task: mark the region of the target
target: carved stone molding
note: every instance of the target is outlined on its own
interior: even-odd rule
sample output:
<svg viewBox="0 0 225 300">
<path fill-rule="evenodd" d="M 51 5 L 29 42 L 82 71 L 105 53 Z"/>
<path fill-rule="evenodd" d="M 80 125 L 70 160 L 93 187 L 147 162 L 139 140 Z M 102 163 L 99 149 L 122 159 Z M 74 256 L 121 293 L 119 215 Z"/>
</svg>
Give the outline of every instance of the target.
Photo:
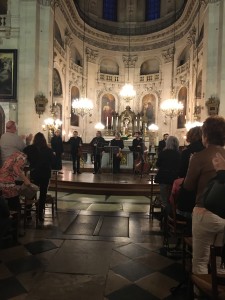
<svg viewBox="0 0 225 300">
<path fill-rule="evenodd" d="M 172 62 L 174 56 L 175 50 L 175 48 L 173 47 L 171 48 L 169 48 L 165 50 L 162 52 L 162 56 L 164 60 L 164 63 L 167 63 Z"/>
<path fill-rule="evenodd" d="M 87 57 L 88 62 L 96 63 L 96 59 L 98 56 L 98 51 L 92 49 L 88 47 L 86 47 L 86 51 Z"/>
<path fill-rule="evenodd" d="M 135 64 L 138 59 L 138 56 L 136 55 L 123 55 L 122 57 L 125 67 L 135 67 Z"/>
<path fill-rule="evenodd" d="M 196 32 L 196 29 L 194 25 L 189 32 L 188 36 L 187 37 L 187 43 L 190 45 L 195 44 L 197 30 Z"/>
<path fill-rule="evenodd" d="M 65 30 L 65 44 L 69 46 L 71 45 L 73 41 L 72 34 L 67 27 Z"/>
</svg>

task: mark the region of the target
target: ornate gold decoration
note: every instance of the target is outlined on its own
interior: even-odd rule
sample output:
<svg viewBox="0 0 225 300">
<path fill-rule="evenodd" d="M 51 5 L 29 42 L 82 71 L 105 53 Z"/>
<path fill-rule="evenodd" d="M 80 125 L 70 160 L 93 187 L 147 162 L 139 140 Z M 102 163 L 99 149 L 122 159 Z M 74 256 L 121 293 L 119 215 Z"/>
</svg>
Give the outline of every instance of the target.
<svg viewBox="0 0 225 300">
<path fill-rule="evenodd" d="M 216 97 L 211 96 L 206 103 L 207 108 L 208 110 L 208 114 L 209 116 L 218 115 L 219 111 L 220 100 Z"/>
<path fill-rule="evenodd" d="M 36 112 L 39 116 L 40 119 L 40 115 L 44 113 L 45 111 L 46 106 L 48 102 L 48 100 L 43 93 L 39 93 L 41 94 L 37 94 L 34 99 L 35 103 L 35 106 Z"/>
</svg>

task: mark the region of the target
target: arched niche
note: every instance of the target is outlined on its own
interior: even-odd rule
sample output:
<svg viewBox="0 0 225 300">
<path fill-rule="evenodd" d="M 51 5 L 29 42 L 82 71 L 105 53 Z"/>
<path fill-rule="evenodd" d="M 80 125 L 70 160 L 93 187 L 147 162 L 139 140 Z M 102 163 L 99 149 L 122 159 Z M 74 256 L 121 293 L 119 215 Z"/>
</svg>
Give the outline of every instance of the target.
<svg viewBox="0 0 225 300">
<path fill-rule="evenodd" d="M 183 87 L 179 90 L 178 95 L 178 101 L 182 103 L 183 105 L 183 109 L 182 113 L 178 116 L 177 121 L 177 127 L 178 129 L 183 128 L 185 127 L 186 119 L 187 103 L 187 88 L 185 87 Z"/>
<path fill-rule="evenodd" d="M 71 59 L 76 65 L 83 66 L 83 60 L 80 54 L 76 48 L 77 47 L 72 46 L 71 49 Z"/>
<path fill-rule="evenodd" d="M 142 64 L 140 68 L 140 75 L 145 75 L 159 73 L 160 68 L 159 61 L 155 59 L 150 59 L 146 61 L 142 63 Z"/>
<path fill-rule="evenodd" d="M 79 124 L 79 116 L 74 113 L 72 109 L 72 104 L 71 107 L 71 112 L 70 125 L 73 126 L 77 126 L 78 128 Z M 80 97 L 80 93 L 78 88 L 76 86 L 72 86 L 71 91 L 71 104 L 74 99 L 78 99 Z"/>
<path fill-rule="evenodd" d="M 54 27 L 55 25 L 54 30 L 54 36 L 55 38 L 62 47 L 63 48 L 64 48 L 64 44 L 60 30 L 58 25 L 55 21 L 54 23 Z"/>
<path fill-rule="evenodd" d="M 111 59 L 103 59 L 100 64 L 100 73 L 108 74 L 113 75 L 119 75 L 119 66 L 116 62 Z"/>
<path fill-rule="evenodd" d="M 104 93 L 101 100 L 101 120 L 102 124 L 103 124 L 108 128 L 106 129 L 110 129 L 112 128 L 113 120 L 113 115 L 115 111 L 115 98 L 112 94 L 108 93 Z"/>
<path fill-rule="evenodd" d="M 156 96 L 153 94 L 146 94 L 142 99 L 142 106 L 141 113 L 143 117 L 143 122 L 149 125 L 153 123 L 155 123 L 155 119 L 156 103 Z"/>
<path fill-rule="evenodd" d="M 184 64 L 189 60 L 190 56 L 190 47 L 188 46 L 186 46 L 181 53 L 178 58 L 177 63 L 177 67 L 178 67 Z"/>
<path fill-rule="evenodd" d="M 198 75 L 196 84 L 195 93 L 197 99 L 201 99 L 202 97 L 202 71 L 200 71 L 199 75 Z"/>
<path fill-rule="evenodd" d="M 62 96 L 62 84 L 61 80 L 60 75 L 57 69 L 54 68 L 53 71 L 53 96 Z"/>
</svg>

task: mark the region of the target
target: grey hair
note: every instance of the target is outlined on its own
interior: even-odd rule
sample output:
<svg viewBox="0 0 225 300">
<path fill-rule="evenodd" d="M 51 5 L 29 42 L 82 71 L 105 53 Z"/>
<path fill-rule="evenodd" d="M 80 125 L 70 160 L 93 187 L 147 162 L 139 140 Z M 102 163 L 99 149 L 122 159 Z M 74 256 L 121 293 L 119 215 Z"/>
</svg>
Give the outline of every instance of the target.
<svg viewBox="0 0 225 300">
<path fill-rule="evenodd" d="M 166 141 L 166 145 L 165 149 L 176 150 L 178 151 L 179 149 L 179 140 L 174 136 L 169 136 Z"/>
</svg>

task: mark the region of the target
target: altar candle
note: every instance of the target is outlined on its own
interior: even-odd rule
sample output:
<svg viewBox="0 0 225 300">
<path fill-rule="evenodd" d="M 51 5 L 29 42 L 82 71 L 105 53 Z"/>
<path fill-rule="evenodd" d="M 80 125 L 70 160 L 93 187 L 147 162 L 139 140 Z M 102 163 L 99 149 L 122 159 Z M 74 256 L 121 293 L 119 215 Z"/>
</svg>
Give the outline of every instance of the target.
<svg viewBox="0 0 225 300">
<path fill-rule="evenodd" d="M 118 117 L 117 115 L 116 124 L 116 130 L 118 126 Z"/>
<path fill-rule="evenodd" d="M 106 129 L 108 129 L 108 117 L 107 115 L 106 124 Z"/>
<path fill-rule="evenodd" d="M 113 117 L 112 115 L 111 122 L 111 128 L 113 128 Z"/>
</svg>

